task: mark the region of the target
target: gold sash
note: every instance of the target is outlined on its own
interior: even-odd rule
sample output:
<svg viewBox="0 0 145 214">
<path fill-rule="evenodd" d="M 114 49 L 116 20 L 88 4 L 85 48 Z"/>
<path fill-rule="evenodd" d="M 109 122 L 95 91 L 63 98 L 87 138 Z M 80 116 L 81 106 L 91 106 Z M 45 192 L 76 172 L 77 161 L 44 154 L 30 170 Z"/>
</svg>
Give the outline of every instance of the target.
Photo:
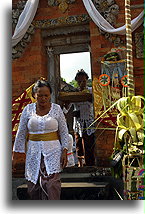
<svg viewBox="0 0 145 214">
<path fill-rule="evenodd" d="M 29 134 L 28 136 L 28 140 L 35 141 L 48 141 L 59 140 L 59 136 L 57 131 L 55 132 L 53 132 L 41 134 Z"/>
</svg>

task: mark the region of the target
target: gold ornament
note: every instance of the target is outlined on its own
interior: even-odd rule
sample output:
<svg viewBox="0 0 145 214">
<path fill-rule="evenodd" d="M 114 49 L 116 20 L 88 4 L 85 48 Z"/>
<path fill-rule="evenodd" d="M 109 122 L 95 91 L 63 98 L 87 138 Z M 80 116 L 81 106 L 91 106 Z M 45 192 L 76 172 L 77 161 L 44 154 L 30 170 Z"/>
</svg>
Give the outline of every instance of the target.
<svg viewBox="0 0 145 214">
<path fill-rule="evenodd" d="M 67 4 L 66 0 L 58 0 L 59 4 L 60 3 L 58 7 L 59 7 L 60 11 L 61 10 L 64 14 L 65 12 L 68 8 L 68 2 Z"/>
</svg>

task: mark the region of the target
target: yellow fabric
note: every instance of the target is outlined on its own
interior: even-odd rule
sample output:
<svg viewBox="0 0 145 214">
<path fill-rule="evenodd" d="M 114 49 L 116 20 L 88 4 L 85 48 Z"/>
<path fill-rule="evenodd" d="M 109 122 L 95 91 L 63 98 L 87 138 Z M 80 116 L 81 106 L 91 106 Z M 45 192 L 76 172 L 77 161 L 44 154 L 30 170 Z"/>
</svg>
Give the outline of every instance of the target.
<svg viewBox="0 0 145 214">
<path fill-rule="evenodd" d="M 123 60 L 113 61 L 104 61 L 106 62 L 102 61 L 101 62 L 101 63 L 106 64 L 108 63 L 109 64 L 113 63 L 111 64 L 117 63 L 126 62 L 126 60 L 122 59 Z"/>
<path fill-rule="evenodd" d="M 36 102 L 36 99 L 32 97 L 32 89 L 34 85 L 33 83 L 29 88 L 26 89 L 27 94 L 30 99 L 31 99 L 32 103 Z"/>
<path fill-rule="evenodd" d="M 28 140 L 37 141 L 48 141 L 59 140 L 59 137 L 58 132 L 51 132 L 51 133 L 37 134 L 29 134 L 28 139 Z"/>
</svg>

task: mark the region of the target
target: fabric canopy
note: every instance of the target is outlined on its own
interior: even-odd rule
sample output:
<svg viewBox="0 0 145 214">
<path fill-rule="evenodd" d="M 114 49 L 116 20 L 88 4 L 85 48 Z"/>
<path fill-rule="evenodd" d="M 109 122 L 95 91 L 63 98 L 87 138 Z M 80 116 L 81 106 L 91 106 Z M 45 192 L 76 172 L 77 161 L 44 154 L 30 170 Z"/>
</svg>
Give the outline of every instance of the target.
<svg viewBox="0 0 145 214">
<path fill-rule="evenodd" d="M 23 11 L 20 16 L 18 20 L 18 22 L 15 29 L 14 33 L 12 37 L 12 47 L 14 47 L 23 37 L 27 31 L 27 30 L 31 24 L 36 13 L 39 1 L 40 0 L 28 0 Z"/>
<path fill-rule="evenodd" d="M 109 33 L 114 34 L 124 35 L 126 32 L 126 27 L 125 25 L 121 26 L 123 27 L 115 28 L 106 21 L 103 17 L 98 11 L 95 7 L 93 2 L 91 1 L 93 0 L 83 0 L 84 5 L 87 11 L 94 22 L 100 29 L 104 31 Z M 140 16 L 138 16 L 131 21 L 132 32 L 140 26 L 143 22 L 144 11 L 143 11 L 138 15 Z"/>
<path fill-rule="evenodd" d="M 13 35 L 12 38 L 12 47 L 13 47 L 22 39 L 34 18 L 35 15 L 38 7 L 39 0 L 28 0 L 23 11 L 20 16 Z M 115 28 L 108 23 L 98 11 L 95 7 L 92 1 L 93 0 L 82 0 L 87 11 L 94 22 L 98 27 L 104 31 L 109 33 L 116 34 L 124 35 L 126 32 L 126 27 L 125 25 L 121 27 L 117 28 Z M 142 24 L 143 20 L 144 11 L 142 11 L 136 18 L 132 20 L 131 24 L 132 28 L 132 32 Z"/>
</svg>

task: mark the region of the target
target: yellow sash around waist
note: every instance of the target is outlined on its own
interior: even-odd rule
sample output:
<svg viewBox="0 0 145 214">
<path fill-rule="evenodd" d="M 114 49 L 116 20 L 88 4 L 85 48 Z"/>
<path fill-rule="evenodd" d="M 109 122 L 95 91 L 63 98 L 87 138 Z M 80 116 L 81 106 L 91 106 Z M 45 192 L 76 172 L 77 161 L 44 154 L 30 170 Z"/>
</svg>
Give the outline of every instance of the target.
<svg viewBox="0 0 145 214">
<path fill-rule="evenodd" d="M 41 134 L 29 134 L 28 136 L 28 140 L 35 141 L 48 141 L 59 140 L 59 136 L 57 131 L 55 132 L 53 132 Z"/>
</svg>

